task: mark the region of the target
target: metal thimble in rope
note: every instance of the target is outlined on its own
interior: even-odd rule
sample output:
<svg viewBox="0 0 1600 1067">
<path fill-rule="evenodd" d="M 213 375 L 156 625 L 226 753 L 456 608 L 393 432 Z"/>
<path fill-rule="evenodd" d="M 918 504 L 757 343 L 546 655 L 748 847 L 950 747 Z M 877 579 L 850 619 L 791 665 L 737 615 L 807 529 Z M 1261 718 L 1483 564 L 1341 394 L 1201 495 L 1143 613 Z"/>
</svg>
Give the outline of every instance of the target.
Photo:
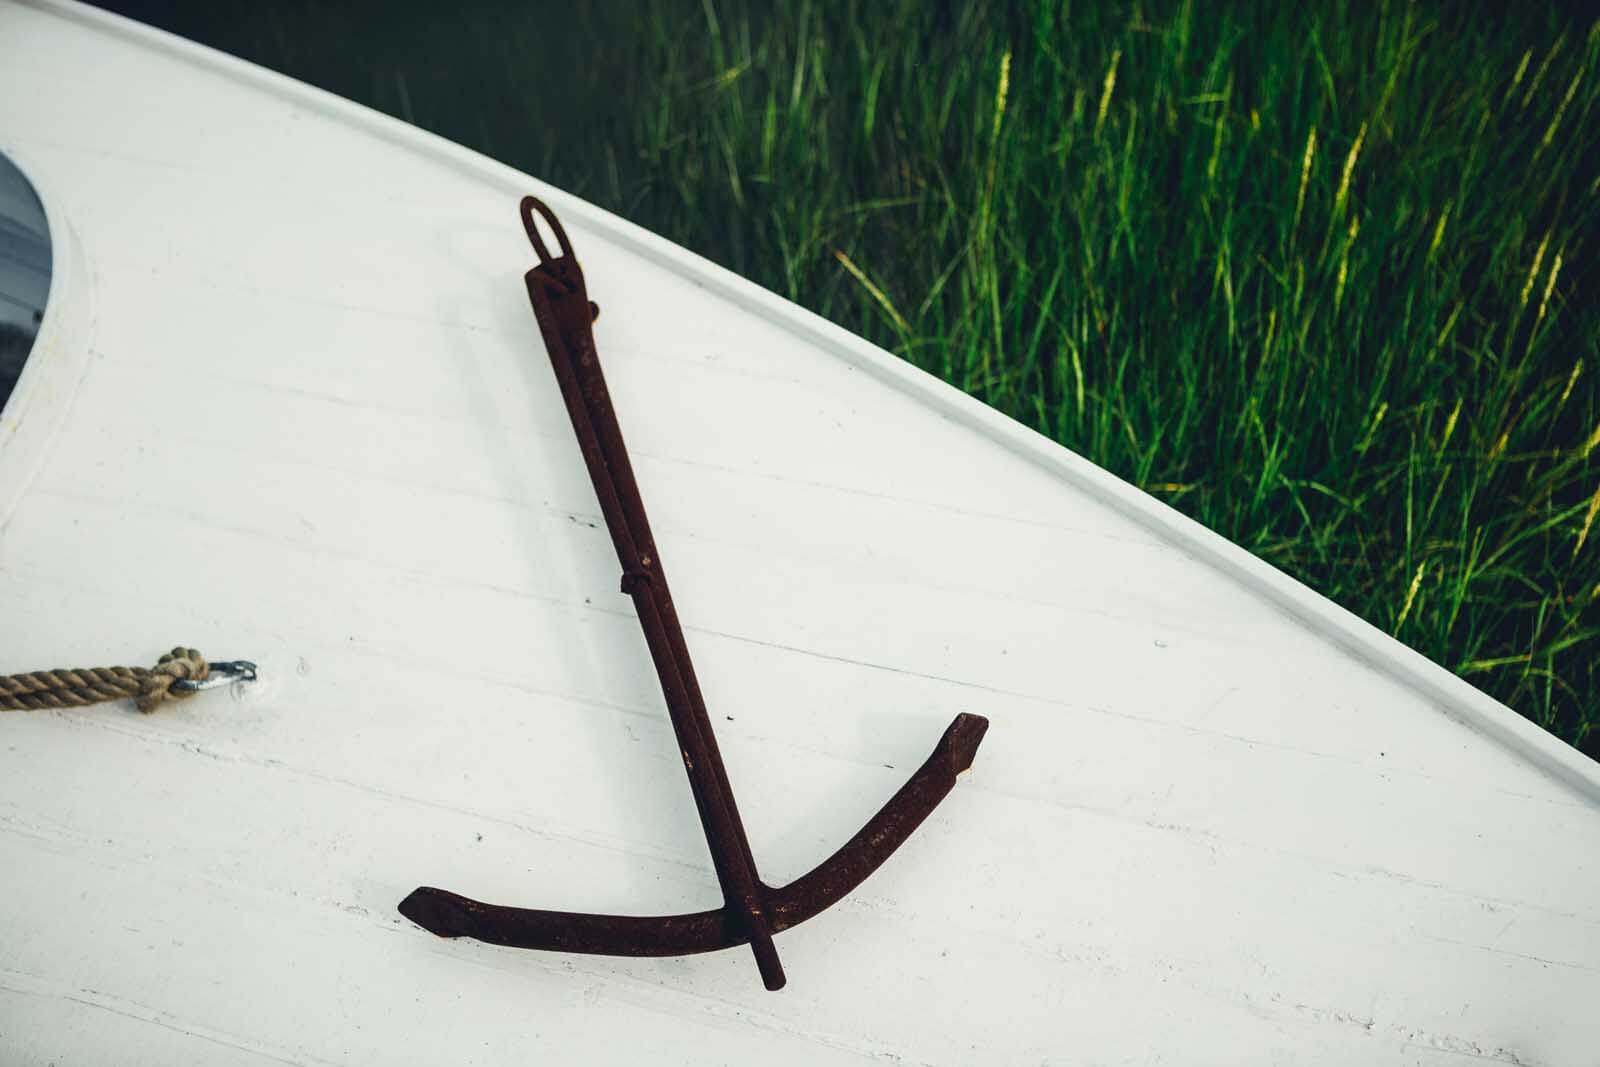
<svg viewBox="0 0 1600 1067">
<path fill-rule="evenodd" d="M 0 710 L 6 711 L 77 707 L 130 698 L 139 710 L 147 713 L 169 700 L 182 699 L 202 690 L 228 684 L 234 680 L 254 681 L 257 667 L 248 661 L 209 663 L 197 649 L 177 647 L 162 657 L 154 668 L 109 667 L 105 668 L 48 670 L 0 677 Z"/>
</svg>

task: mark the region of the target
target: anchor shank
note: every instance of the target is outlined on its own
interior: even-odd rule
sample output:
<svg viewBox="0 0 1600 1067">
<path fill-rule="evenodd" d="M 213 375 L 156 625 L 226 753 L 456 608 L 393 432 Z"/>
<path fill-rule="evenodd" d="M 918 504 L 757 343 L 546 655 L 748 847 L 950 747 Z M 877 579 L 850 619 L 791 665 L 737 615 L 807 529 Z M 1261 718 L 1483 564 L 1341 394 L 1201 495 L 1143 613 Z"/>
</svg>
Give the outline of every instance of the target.
<svg viewBox="0 0 1600 1067">
<path fill-rule="evenodd" d="M 728 906 L 738 913 L 767 988 L 782 988 L 784 977 L 772 938 L 765 896 L 708 715 L 594 345 L 590 328 L 591 312 L 578 264 L 568 255 L 536 266 L 527 276 L 528 289 L 566 405 L 624 573 L 623 587 L 633 598 L 660 682 L 714 863 Z"/>
</svg>

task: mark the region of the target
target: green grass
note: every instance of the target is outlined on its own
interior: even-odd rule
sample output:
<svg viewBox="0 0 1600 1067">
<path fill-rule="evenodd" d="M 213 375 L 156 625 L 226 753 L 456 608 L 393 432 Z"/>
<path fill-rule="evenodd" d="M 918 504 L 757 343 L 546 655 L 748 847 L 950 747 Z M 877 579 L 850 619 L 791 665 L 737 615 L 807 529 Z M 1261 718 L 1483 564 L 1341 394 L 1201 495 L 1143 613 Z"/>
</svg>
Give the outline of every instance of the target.
<svg viewBox="0 0 1600 1067">
<path fill-rule="evenodd" d="M 365 2 L 333 14 L 307 5 L 196 16 L 174 28 L 445 133 L 610 207 L 861 333 L 1152 493 L 1309 584 L 1591 754 L 1600 754 L 1600 301 L 1595 292 L 1600 203 L 1600 29 L 1559 10 L 1489 3 L 1147 4 L 691 3 L 652 0 L 540 12 L 492 3 L 442 16 Z"/>
</svg>

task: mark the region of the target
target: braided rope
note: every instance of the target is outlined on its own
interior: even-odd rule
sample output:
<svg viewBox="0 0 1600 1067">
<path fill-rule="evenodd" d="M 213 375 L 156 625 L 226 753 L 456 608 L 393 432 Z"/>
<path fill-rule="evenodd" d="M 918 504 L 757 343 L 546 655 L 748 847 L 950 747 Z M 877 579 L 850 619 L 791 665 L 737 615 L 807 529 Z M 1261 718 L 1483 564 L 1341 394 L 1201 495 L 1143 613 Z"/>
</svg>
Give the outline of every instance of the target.
<svg viewBox="0 0 1600 1067">
<path fill-rule="evenodd" d="M 154 668 L 111 667 L 76 670 L 49 670 L 0 677 L 0 711 L 77 707 L 128 698 L 133 699 L 139 711 L 149 713 L 166 700 L 190 697 L 193 692 L 173 688 L 174 683 L 181 680 L 203 681 L 209 674 L 209 665 L 196 649 L 177 647 L 162 657 Z"/>
</svg>

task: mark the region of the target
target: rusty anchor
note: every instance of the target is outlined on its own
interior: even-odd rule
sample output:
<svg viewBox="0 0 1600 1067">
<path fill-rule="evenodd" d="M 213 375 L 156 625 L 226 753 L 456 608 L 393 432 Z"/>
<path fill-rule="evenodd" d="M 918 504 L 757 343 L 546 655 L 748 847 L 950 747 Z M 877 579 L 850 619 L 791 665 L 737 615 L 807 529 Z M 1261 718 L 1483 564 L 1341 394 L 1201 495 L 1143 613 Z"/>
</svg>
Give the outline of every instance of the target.
<svg viewBox="0 0 1600 1067">
<path fill-rule="evenodd" d="M 591 327 L 599 309 L 589 301 L 584 278 L 564 229 L 548 206 L 531 196 L 520 203 L 522 222 L 540 262 L 525 274 L 527 291 L 622 568 L 621 590 L 632 597 L 662 689 L 724 899 L 723 908 L 687 914 L 644 917 L 549 911 L 487 904 L 434 887 L 418 887 L 399 904 L 401 914 L 438 936 L 471 938 L 510 947 L 617 956 L 677 956 L 749 944 L 767 990 L 778 990 L 786 980 L 772 937 L 829 908 L 876 870 L 922 823 L 971 764 L 989 722 L 979 715 L 957 714 L 923 764 L 858 833 L 816 868 L 782 888 L 761 883 L 725 770 L 598 359 Z M 538 229 L 536 214 L 544 219 L 556 237 L 562 255 L 552 257 Z"/>
</svg>

